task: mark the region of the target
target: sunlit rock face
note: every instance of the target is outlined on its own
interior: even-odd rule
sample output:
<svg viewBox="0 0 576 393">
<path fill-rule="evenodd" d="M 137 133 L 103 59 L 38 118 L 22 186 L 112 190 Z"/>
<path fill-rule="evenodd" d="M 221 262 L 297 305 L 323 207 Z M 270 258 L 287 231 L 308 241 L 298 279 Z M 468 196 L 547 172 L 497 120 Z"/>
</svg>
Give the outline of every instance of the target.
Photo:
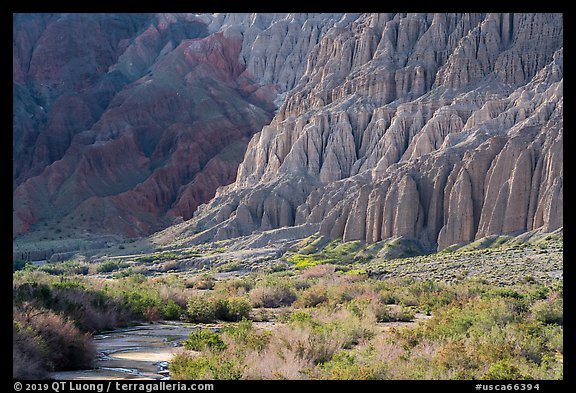
<svg viewBox="0 0 576 393">
<path fill-rule="evenodd" d="M 175 228 L 183 235 L 201 231 L 196 240 L 223 239 L 286 226 L 317 225 L 321 233 L 335 238 L 373 242 L 399 236 L 414 238 L 435 249 L 493 234 L 515 234 L 537 229 L 548 231 L 563 226 L 563 31 L 561 14 L 345 14 L 310 47 L 303 68 L 296 66 L 290 75 L 304 70 L 269 125 L 252 137 L 234 183 L 218 191 L 215 199 L 199 208 L 194 219 Z M 282 70 L 269 71 L 246 61 L 272 82 L 282 81 Z M 266 43 L 276 43 L 272 29 Z M 251 49 L 260 55 L 264 50 L 253 44 Z"/>
</svg>

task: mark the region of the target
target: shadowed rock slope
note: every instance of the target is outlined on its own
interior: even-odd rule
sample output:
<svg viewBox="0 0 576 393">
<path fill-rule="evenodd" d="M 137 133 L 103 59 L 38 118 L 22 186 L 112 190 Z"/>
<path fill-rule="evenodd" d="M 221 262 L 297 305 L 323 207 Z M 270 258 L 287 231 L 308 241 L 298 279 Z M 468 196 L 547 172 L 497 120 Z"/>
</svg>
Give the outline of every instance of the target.
<svg viewBox="0 0 576 393">
<path fill-rule="evenodd" d="M 563 23 L 561 14 L 356 14 L 342 16 L 290 69 L 274 67 L 254 55 L 245 64 L 268 81 L 289 88 L 295 82 L 270 124 L 252 137 L 234 183 L 219 189 L 214 199 L 198 208 L 194 218 L 155 235 L 153 241 L 160 244 L 184 244 L 232 238 L 291 226 L 290 237 L 306 236 L 316 231 L 329 237 L 374 242 L 394 237 L 414 238 L 430 249 L 439 249 L 494 234 L 517 234 L 532 230 L 551 231 L 563 226 Z M 242 45 L 241 53 L 261 53 L 267 49 Z M 267 43 L 277 42 L 270 33 Z"/>
<path fill-rule="evenodd" d="M 129 237 L 147 235 L 178 220 L 190 218 L 198 205 L 211 199 L 217 187 L 232 182 L 251 136 L 271 120 L 274 109 L 275 90 L 255 82 L 239 61 L 242 42 L 239 36 L 226 36 L 221 32 L 210 32 L 206 20 L 193 15 L 97 14 L 15 14 L 14 19 L 13 76 L 14 116 L 13 139 L 14 236 L 41 230 L 48 240 L 94 234 L 111 234 Z"/>
</svg>

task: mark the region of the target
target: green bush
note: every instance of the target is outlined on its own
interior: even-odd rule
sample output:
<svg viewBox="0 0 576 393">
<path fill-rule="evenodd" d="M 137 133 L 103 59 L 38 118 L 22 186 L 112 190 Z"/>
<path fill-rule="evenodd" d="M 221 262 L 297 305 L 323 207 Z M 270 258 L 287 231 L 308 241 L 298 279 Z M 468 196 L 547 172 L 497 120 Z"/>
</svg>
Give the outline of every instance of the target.
<svg viewBox="0 0 576 393">
<path fill-rule="evenodd" d="M 69 261 L 51 263 L 47 263 L 43 265 L 36 268 L 38 270 L 47 273 L 51 275 L 85 275 L 89 273 L 89 265 L 86 263 L 71 260 Z"/>
<path fill-rule="evenodd" d="M 245 299 L 240 297 L 222 298 L 193 297 L 189 299 L 187 309 L 188 317 L 191 322 L 206 323 L 214 322 L 219 319 L 226 321 L 235 322 L 248 317 L 252 308 L 249 302 Z"/>
<path fill-rule="evenodd" d="M 506 287 L 504 288 L 496 288 L 492 290 L 488 293 L 489 296 L 496 297 L 505 297 L 503 298 L 509 297 L 507 298 L 522 299 L 523 297 L 523 295 L 522 295 L 515 290 L 511 288 Z"/>
<path fill-rule="evenodd" d="M 201 297 L 193 297 L 189 299 L 187 306 L 187 310 L 188 320 L 192 322 L 201 323 L 208 323 L 213 322 L 217 319 L 216 312 L 217 312 L 215 302 L 205 298 Z"/>
<path fill-rule="evenodd" d="M 158 319 L 160 310 L 163 306 L 163 302 L 158 293 L 150 289 L 140 287 L 136 287 L 123 293 L 122 299 L 129 310 L 138 317 L 146 319 Z"/>
<path fill-rule="evenodd" d="M 318 379 L 341 380 L 379 380 L 386 379 L 387 375 L 386 370 L 386 364 L 383 362 L 373 362 L 369 363 L 361 361 L 357 355 L 348 351 L 340 351 L 333 356 L 331 360 L 320 365 Z"/>
<path fill-rule="evenodd" d="M 241 364 L 233 359 L 226 358 L 216 355 L 212 355 L 190 356 L 189 354 L 179 353 L 174 356 L 171 361 L 169 367 L 171 378 L 183 380 L 238 380 L 242 377 L 245 366 Z"/>
<path fill-rule="evenodd" d="M 242 266 L 241 266 L 240 262 L 236 261 L 230 261 L 218 266 L 216 269 L 219 272 L 230 272 L 240 270 Z"/>
<path fill-rule="evenodd" d="M 552 324 L 563 325 L 563 298 L 558 298 L 556 299 L 552 299 L 540 300 L 536 302 L 531 306 L 530 311 L 534 319 L 535 319 L 545 324 Z"/>
<path fill-rule="evenodd" d="M 183 340 L 184 347 L 189 350 L 202 351 L 208 349 L 216 351 L 220 351 L 226 349 L 226 345 L 218 333 L 212 331 L 208 329 L 199 329 L 189 333 L 188 339 Z"/>
<path fill-rule="evenodd" d="M 245 348 L 259 352 L 261 352 L 268 346 L 273 332 L 267 331 L 259 332 L 254 329 L 252 320 L 243 319 L 236 324 L 224 328 L 223 332 L 226 337 L 234 342 L 242 348 Z"/>
<path fill-rule="evenodd" d="M 218 281 L 215 286 L 215 290 L 219 293 L 221 293 L 227 296 L 238 296 L 245 295 L 253 289 L 255 284 L 253 279 L 246 277 L 241 278 L 233 278 L 231 279 Z"/>
<path fill-rule="evenodd" d="M 491 364 L 488 371 L 480 378 L 486 380 L 527 380 L 532 379 L 531 377 L 523 374 L 511 361 L 506 359 L 507 360 L 502 360 L 495 363 Z"/>
<path fill-rule="evenodd" d="M 109 260 L 97 265 L 96 270 L 97 273 L 108 273 L 124 268 L 128 266 L 128 264 L 124 262 L 120 262 Z"/>
<path fill-rule="evenodd" d="M 84 283 L 75 279 L 61 279 L 60 281 L 54 282 L 52 286 L 53 286 L 54 289 L 64 289 L 62 290 L 71 289 L 86 289 L 86 287 Z"/>
<path fill-rule="evenodd" d="M 171 299 L 169 299 L 162 307 L 161 312 L 164 319 L 171 320 L 179 320 L 181 317 L 183 313 L 183 309 Z"/>
<path fill-rule="evenodd" d="M 220 299 L 217 304 L 217 310 L 216 314 L 217 318 L 226 321 L 235 322 L 239 321 L 243 319 L 247 319 L 252 308 L 251 304 L 244 298 L 236 297 L 225 299 Z"/>
</svg>

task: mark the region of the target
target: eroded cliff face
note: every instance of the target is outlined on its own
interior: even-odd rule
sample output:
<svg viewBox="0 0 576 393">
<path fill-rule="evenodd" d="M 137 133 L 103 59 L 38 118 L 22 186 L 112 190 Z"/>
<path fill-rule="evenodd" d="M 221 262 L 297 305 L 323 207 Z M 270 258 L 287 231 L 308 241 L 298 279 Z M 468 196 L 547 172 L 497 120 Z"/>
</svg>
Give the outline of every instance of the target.
<svg viewBox="0 0 576 393">
<path fill-rule="evenodd" d="M 14 236 L 47 229 L 61 233 L 60 238 L 92 233 L 143 236 L 176 222 L 189 219 L 199 204 L 209 201 L 218 187 L 233 182 L 251 136 L 269 122 L 285 94 L 303 76 L 309 52 L 334 24 L 347 25 L 354 17 L 342 14 L 289 14 L 14 14 L 13 76 L 14 115 L 13 140 Z"/>
<path fill-rule="evenodd" d="M 373 242 L 397 236 L 415 238 L 433 250 L 493 234 L 555 229 L 563 225 L 563 28 L 561 14 L 288 14 L 15 15 L 13 56 L 14 104 L 14 236 L 46 226 L 129 236 L 144 236 L 178 221 L 186 220 L 155 238 L 177 237 L 181 243 L 226 239 L 279 228 L 295 228 L 285 232 L 298 238 L 316 231 L 335 238 Z"/>
<path fill-rule="evenodd" d="M 561 14 L 364 14 L 342 16 L 317 42 L 286 80 L 304 70 L 270 124 L 252 137 L 234 183 L 218 191 L 214 200 L 200 207 L 193 219 L 172 229 L 171 233 L 192 241 L 218 240 L 286 226 L 318 229 L 323 234 L 348 240 L 376 241 L 401 236 L 417 239 L 433 250 L 493 234 L 513 234 L 538 229 L 549 231 L 563 226 L 563 35 Z M 246 61 L 261 75 L 272 75 L 270 81 L 284 81 L 281 68 L 272 67 L 268 74 L 257 56 Z M 266 42 L 274 42 L 273 33 Z M 247 52 L 254 53 L 254 44 Z"/>
</svg>

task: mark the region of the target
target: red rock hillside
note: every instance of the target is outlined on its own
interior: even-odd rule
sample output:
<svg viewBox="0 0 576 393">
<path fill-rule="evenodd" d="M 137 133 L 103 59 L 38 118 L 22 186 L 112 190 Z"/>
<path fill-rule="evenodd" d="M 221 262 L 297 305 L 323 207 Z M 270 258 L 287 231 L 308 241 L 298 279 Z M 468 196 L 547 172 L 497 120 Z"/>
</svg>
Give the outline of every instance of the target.
<svg viewBox="0 0 576 393">
<path fill-rule="evenodd" d="M 255 84 L 238 61 L 241 43 L 239 38 L 227 37 L 222 33 L 208 34 L 207 25 L 194 16 L 130 14 L 87 14 L 73 15 L 15 14 L 13 18 L 13 96 L 14 100 L 13 155 L 13 237 L 37 231 L 50 231 L 65 237 L 94 234 L 113 234 L 125 237 L 147 235 L 176 221 L 190 218 L 198 205 L 212 199 L 217 187 L 233 182 L 250 137 L 271 120 L 274 108 L 270 88 Z"/>
</svg>

